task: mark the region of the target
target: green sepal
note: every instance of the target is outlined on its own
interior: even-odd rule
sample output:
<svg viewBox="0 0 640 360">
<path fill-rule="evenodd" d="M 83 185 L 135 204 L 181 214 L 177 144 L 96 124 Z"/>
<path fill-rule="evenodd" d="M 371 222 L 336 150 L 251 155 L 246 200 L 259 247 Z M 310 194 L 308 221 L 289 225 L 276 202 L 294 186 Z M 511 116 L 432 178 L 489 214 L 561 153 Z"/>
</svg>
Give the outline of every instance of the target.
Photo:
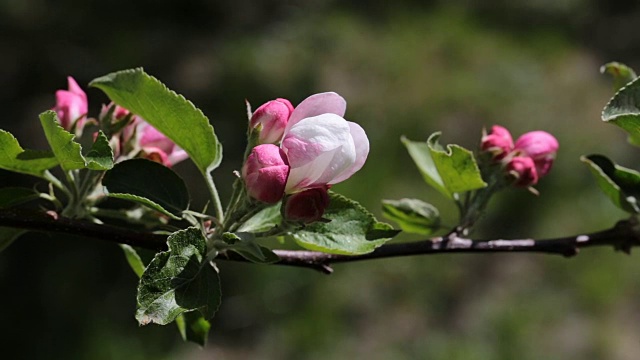
<svg viewBox="0 0 640 360">
<path fill-rule="evenodd" d="M 102 182 L 109 196 L 122 199 L 133 201 L 162 213 L 175 219 L 179 219 L 183 211 L 188 209 L 190 199 L 186 185 L 182 179 L 172 170 L 158 163 L 144 159 L 131 159 L 117 164 L 110 170 L 106 172 Z"/>
<path fill-rule="evenodd" d="M 19 144 L 16 138 L 10 133 L 4 130 L 0 130 L 0 157 L 0 169 L 31 175 L 44 178 L 47 170 L 58 165 L 58 161 L 53 152 L 47 151 L 24 150 Z"/>
<path fill-rule="evenodd" d="M 7 187 L 3 188 L 0 188 L 0 208 L 7 208 L 25 203 L 40 198 L 39 193 L 33 189 L 28 188 L 16 187 Z"/>
<path fill-rule="evenodd" d="M 629 134 L 628 140 L 632 145 L 640 146 L 640 79 L 636 78 L 618 91 L 604 108 L 602 114 L 602 120 L 616 125 L 623 129 Z"/>
<path fill-rule="evenodd" d="M 615 62 L 611 62 L 604 65 L 600 68 L 601 73 L 606 73 L 612 76 L 613 80 L 614 91 L 617 91 L 623 87 L 630 82 L 636 79 L 637 76 L 633 69 L 621 63 Z"/>
<path fill-rule="evenodd" d="M 199 311 L 206 320 L 213 317 L 221 302 L 220 281 L 217 270 L 210 262 L 207 256 L 207 250 L 206 239 L 199 229 L 191 227 L 176 232 L 169 236 L 167 242 L 170 251 L 161 252 L 156 255 L 147 267 L 140 280 L 137 299 L 138 305 L 136 317 L 140 325 L 154 323 L 165 325 L 173 321 L 182 313 L 194 311 Z"/>
<path fill-rule="evenodd" d="M 441 132 L 436 132 L 430 136 L 426 142 L 416 142 L 403 137 L 401 139 L 426 182 L 431 186 L 446 196 L 453 199 L 453 194 L 465 192 L 482 188 L 488 185 L 483 181 L 482 176 L 472 152 L 458 145 L 448 145 L 444 149 L 438 142 Z"/>
<path fill-rule="evenodd" d="M 40 121 L 47 140 L 62 169 L 66 171 L 81 169 L 86 168 L 86 161 L 82 154 L 82 149 L 79 143 L 74 141 L 75 136 L 60 126 L 56 112 L 50 110 L 40 114 Z"/>
<path fill-rule="evenodd" d="M 385 217 L 398 223 L 401 229 L 408 232 L 424 235 L 429 235 L 440 228 L 440 215 L 438 209 L 430 204 L 418 199 L 412 199 L 405 198 L 398 200 L 382 200 L 383 214 Z"/>
<path fill-rule="evenodd" d="M 374 216 L 357 202 L 335 193 L 329 191 L 330 203 L 323 216 L 328 221 L 312 223 L 290 234 L 299 245 L 307 249 L 330 253 L 352 255 L 368 253 L 385 243 L 401 231 L 394 230 L 390 225 L 377 221 Z"/>
<path fill-rule="evenodd" d="M 140 116 L 158 130 L 187 152 L 192 160 L 204 175 L 214 169 L 220 164 L 222 157 L 222 148 L 207 117 L 189 101 L 182 96 L 169 89 L 157 79 L 145 73 L 141 67 L 112 73 L 93 80 L 89 85 L 101 89 L 115 103 Z"/>
<path fill-rule="evenodd" d="M 588 165 L 598 184 L 601 189 L 617 207 L 627 212 L 635 214 L 640 213 L 640 204 L 637 203 L 640 198 L 640 172 L 620 166 L 604 156 L 600 155 L 581 156 L 581 160 Z"/>
</svg>

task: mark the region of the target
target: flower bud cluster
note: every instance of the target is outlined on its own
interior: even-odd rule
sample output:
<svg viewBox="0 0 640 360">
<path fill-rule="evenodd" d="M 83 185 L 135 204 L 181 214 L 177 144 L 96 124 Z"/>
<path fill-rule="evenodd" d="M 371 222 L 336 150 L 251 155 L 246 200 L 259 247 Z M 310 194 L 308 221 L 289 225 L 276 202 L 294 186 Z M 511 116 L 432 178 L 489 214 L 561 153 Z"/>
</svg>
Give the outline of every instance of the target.
<svg viewBox="0 0 640 360">
<path fill-rule="evenodd" d="M 483 136 L 481 142 L 481 150 L 491 154 L 493 161 L 502 163 L 508 174 L 515 179 L 514 185 L 518 186 L 527 187 L 535 185 L 539 179 L 546 175 L 550 170 L 559 147 L 558 141 L 549 133 L 542 131 L 534 131 L 528 132 L 519 137 L 514 144 L 510 132 L 505 128 L 500 126 L 494 125 L 490 133 Z"/>
<path fill-rule="evenodd" d="M 313 95 L 304 100 L 295 109 L 287 99 L 272 100 L 259 107 L 253 114 L 250 121 L 251 131 L 259 131 L 259 145 L 254 147 L 243 165 L 242 174 L 248 194 L 256 200 L 267 203 L 276 203 L 284 198 L 284 213 L 286 219 L 306 223 L 320 220 L 329 202 L 327 191 L 330 186 L 347 179 L 363 166 L 369 151 L 369 143 L 365 132 L 358 124 L 345 120 L 346 102 L 339 94 L 328 92 Z"/>
<path fill-rule="evenodd" d="M 160 163 L 169 167 L 187 158 L 188 154 L 167 137 L 138 116 L 132 114 L 126 109 L 114 104 L 104 105 L 98 119 L 102 123 L 114 124 L 126 120 L 126 125 L 112 135 L 110 142 L 117 162 L 134 157 L 143 157 Z M 56 95 L 56 104 L 53 109 L 57 114 L 61 126 L 65 129 L 80 135 L 86 123 L 88 108 L 88 100 L 86 94 L 72 77 L 68 77 L 68 90 L 57 90 Z"/>
</svg>

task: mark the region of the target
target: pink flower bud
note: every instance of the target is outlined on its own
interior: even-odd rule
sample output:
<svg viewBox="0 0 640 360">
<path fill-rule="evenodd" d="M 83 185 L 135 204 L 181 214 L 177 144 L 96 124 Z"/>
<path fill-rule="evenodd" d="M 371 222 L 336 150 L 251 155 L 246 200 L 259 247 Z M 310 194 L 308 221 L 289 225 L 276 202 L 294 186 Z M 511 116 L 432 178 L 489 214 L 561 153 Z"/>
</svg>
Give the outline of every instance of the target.
<svg viewBox="0 0 640 360">
<path fill-rule="evenodd" d="M 145 157 L 154 161 L 160 162 L 168 167 L 188 158 L 188 154 L 181 148 L 176 145 L 173 141 L 146 122 L 142 121 L 138 124 L 138 130 L 140 134 L 139 144 Z"/>
<path fill-rule="evenodd" d="M 546 175 L 550 170 L 559 147 L 558 141 L 549 133 L 542 131 L 533 131 L 524 134 L 518 138 L 515 144 L 515 151 L 519 151 L 519 154 L 531 157 L 535 163 L 538 176 L 542 177 Z"/>
<path fill-rule="evenodd" d="M 511 159 L 508 163 L 506 167 L 507 171 L 516 178 L 515 183 L 513 183 L 517 186 L 526 187 L 534 185 L 538 182 L 538 174 L 536 170 L 536 166 L 533 159 L 527 156 L 516 156 Z"/>
<path fill-rule="evenodd" d="M 62 127 L 67 130 L 70 130 L 75 122 L 77 128 L 82 128 L 88 109 L 88 101 L 85 93 L 71 76 L 67 77 L 68 83 L 68 90 L 60 90 L 56 91 L 56 104 L 53 110 L 57 112 L 58 118 Z"/>
<path fill-rule="evenodd" d="M 262 128 L 259 137 L 260 143 L 279 143 L 283 136 L 284 131 L 290 116 L 294 109 L 291 103 L 287 99 L 280 98 L 270 101 L 260 106 L 253 114 L 249 125 L 254 128 L 262 124 Z"/>
<path fill-rule="evenodd" d="M 283 198 L 285 187 L 289 173 L 289 166 L 287 158 L 284 152 L 278 146 L 271 144 L 263 144 L 253 148 L 242 169 L 242 174 L 248 195 L 260 201 L 271 204 L 276 203 Z"/>
<path fill-rule="evenodd" d="M 492 153 L 494 159 L 499 160 L 505 157 L 513 149 L 514 145 L 510 132 L 502 126 L 494 125 L 491 130 L 491 133 L 484 136 L 481 141 L 481 150 Z"/>
<path fill-rule="evenodd" d="M 291 221 L 298 221 L 307 224 L 320 220 L 329 204 L 329 197 L 327 191 L 327 187 L 320 187 L 306 190 L 292 195 L 287 198 L 284 205 L 284 218 Z"/>
</svg>

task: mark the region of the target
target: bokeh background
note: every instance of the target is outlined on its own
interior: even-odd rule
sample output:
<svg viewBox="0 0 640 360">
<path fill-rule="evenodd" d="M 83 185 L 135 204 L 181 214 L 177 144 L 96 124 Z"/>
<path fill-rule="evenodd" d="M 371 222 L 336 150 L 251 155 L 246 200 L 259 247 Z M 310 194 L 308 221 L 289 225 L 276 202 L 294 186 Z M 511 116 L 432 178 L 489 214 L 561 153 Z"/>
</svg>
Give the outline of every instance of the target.
<svg viewBox="0 0 640 360">
<path fill-rule="evenodd" d="M 0 0 L 0 127 L 15 134 L 25 148 L 45 147 L 37 115 L 53 106 L 55 89 L 66 88 L 66 76 L 73 75 L 84 88 L 91 79 L 113 71 L 140 66 L 192 101 L 207 114 L 224 146 L 225 160 L 215 176 L 226 199 L 234 168 L 238 170 L 245 140 L 245 97 L 256 106 L 275 97 L 287 97 L 295 104 L 313 93 L 335 90 L 348 100 L 347 119 L 362 124 L 371 140 L 370 160 L 359 174 L 334 189 L 357 200 L 380 216 L 380 199 L 414 197 L 436 204 L 451 223 L 455 210 L 424 184 L 399 140 L 401 135 L 424 141 L 433 131 L 444 131 L 442 141 L 476 148 L 482 128 L 501 123 L 517 134 L 540 128 L 556 135 L 562 146 L 553 172 L 539 184 L 540 198 L 523 191 L 508 191 L 495 198 L 475 237 L 555 237 L 606 229 L 625 216 L 601 194 L 579 156 L 602 152 L 625 166 L 638 167 L 639 150 L 626 144 L 624 132 L 599 120 L 600 111 L 612 94 L 611 82 L 598 71 L 600 65 L 613 59 L 640 68 L 640 7 L 637 1 L 576 0 L 320 1 L 161 1 Z M 587 250 L 572 259 L 531 254 L 426 256 L 337 265 L 333 276 L 289 268 L 220 263 L 224 297 L 206 349 L 182 343 L 174 325 L 138 327 L 134 319 L 136 278 L 116 246 L 89 239 L 35 233 L 24 236 L 0 255 L 0 354 L 7 359 L 600 359 L 637 359 L 640 355 L 640 259 L 604 248 Z M 175 168 L 191 184 L 195 206 L 202 206 L 204 187 L 190 163 Z M 0 185 L 25 185 L 34 180 L 0 171 Z M 92 116 L 107 99 L 98 90 L 87 89 Z"/>
</svg>

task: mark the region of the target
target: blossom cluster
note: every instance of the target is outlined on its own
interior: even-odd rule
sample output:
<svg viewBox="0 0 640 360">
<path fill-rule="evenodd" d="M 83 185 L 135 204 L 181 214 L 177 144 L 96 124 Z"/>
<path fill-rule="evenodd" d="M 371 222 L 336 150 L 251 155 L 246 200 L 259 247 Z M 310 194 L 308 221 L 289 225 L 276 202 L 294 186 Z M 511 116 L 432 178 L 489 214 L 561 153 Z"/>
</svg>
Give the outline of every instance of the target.
<svg viewBox="0 0 640 360">
<path fill-rule="evenodd" d="M 279 98 L 263 104 L 253 114 L 250 121 L 251 132 L 258 132 L 257 137 L 259 144 L 252 149 L 242 168 L 242 176 L 249 196 L 259 201 L 272 204 L 284 199 L 284 214 L 286 219 L 307 223 L 320 220 L 329 202 L 327 191 L 331 185 L 344 181 L 362 168 L 369 152 L 369 142 L 363 129 L 358 124 L 344 120 L 346 101 L 333 91 L 310 96 L 294 108 L 288 100 Z"/>
<path fill-rule="evenodd" d="M 514 142 L 510 132 L 502 126 L 494 125 L 490 133 L 483 136 L 481 142 L 481 150 L 490 153 L 494 161 L 502 163 L 509 175 L 515 179 L 515 186 L 527 187 L 535 185 L 539 179 L 546 175 L 550 170 L 557 153 L 559 146 L 558 142 L 555 137 L 544 131 L 533 131 L 525 133 Z"/>
<path fill-rule="evenodd" d="M 167 137 L 138 116 L 132 114 L 126 109 L 114 104 L 103 105 L 98 121 L 113 124 L 124 120 L 127 124 L 109 139 L 117 162 L 134 157 L 143 157 L 163 164 L 169 167 L 187 158 L 188 154 Z M 86 94 L 72 77 L 68 77 L 68 90 L 57 90 L 56 95 L 56 104 L 53 109 L 57 114 L 61 127 L 80 136 L 85 126 L 90 122 L 88 116 L 88 100 Z"/>
</svg>

